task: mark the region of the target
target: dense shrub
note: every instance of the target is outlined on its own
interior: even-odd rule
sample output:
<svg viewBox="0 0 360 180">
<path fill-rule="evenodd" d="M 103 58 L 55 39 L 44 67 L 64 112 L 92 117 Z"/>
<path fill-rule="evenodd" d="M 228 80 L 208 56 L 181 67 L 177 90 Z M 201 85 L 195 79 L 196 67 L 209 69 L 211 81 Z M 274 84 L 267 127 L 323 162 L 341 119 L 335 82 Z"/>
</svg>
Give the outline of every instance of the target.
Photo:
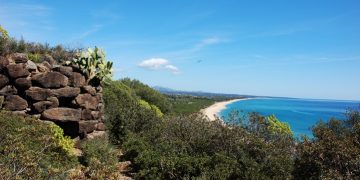
<svg viewBox="0 0 360 180">
<path fill-rule="evenodd" d="M 109 136 L 111 141 L 116 144 L 122 144 L 126 138 L 127 134 L 131 132 L 139 133 L 146 129 L 150 128 L 154 121 L 159 121 L 160 119 L 155 110 L 146 108 L 139 103 L 139 99 L 133 91 L 133 90 L 124 84 L 120 81 L 113 81 L 104 87 L 104 94 L 105 108 L 107 128 L 109 129 Z"/>
<path fill-rule="evenodd" d="M 360 111 L 350 111 L 347 115 L 347 120 L 343 121 L 332 119 L 325 123 L 320 121 L 313 129 L 314 139 L 304 138 L 302 142 L 297 147 L 297 156 L 295 162 L 296 167 L 294 173 L 295 177 L 299 178 L 306 177 L 313 179 L 355 179 L 360 177 Z"/>
<path fill-rule="evenodd" d="M 2 128 L 0 132 L 0 177 L 6 179 L 10 178 L 11 179 L 21 178 L 28 179 L 42 179 L 52 177 L 65 177 L 71 168 L 74 167 L 77 161 L 73 153 L 73 141 L 67 137 L 63 137 L 63 132 L 61 128 L 54 124 L 49 122 L 46 123 L 41 121 L 30 118 L 26 118 L 8 114 L 0 113 L 0 127 Z"/>
<path fill-rule="evenodd" d="M 86 168 L 83 170 L 85 173 L 85 177 L 93 179 L 93 178 L 100 179 L 117 179 L 121 176 L 118 170 L 118 162 L 119 151 L 115 149 L 112 145 L 109 144 L 107 138 L 103 137 L 99 137 L 97 138 L 85 141 L 82 145 L 83 156 L 82 157 L 82 162 Z"/>
<path fill-rule="evenodd" d="M 144 84 L 137 80 L 132 80 L 128 78 L 125 78 L 120 81 L 132 89 L 135 93 L 138 96 L 142 99 L 149 103 L 154 105 L 159 108 L 162 112 L 163 113 L 169 113 L 171 110 L 171 105 L 168 100 L 164 95 L 152 88 L 147 85 Z"/>
<path fill-rule="evenodd" d="M 123 158 L 133 161 L 134 169 L 138 170 L 137 177 L 151 179 L 155 178 L 160 179 L 202 178 L 209 179 L 282 179 L 290 178 L 293 166 L 291 146 L 292 147 L 291 138 L 286 141 L 268 141 L 264 137 L 255 135 L 250 133 L 244 128 L 240 126 L 225 126 L 220 121 L 210 122 L 197 113 L 193 115 L 180 117 L 172 117 L 153 125 L 152 128 L 145 131 L 140 134 L 132 133 L 124 144 L 125 154 Z"/>
</svg>

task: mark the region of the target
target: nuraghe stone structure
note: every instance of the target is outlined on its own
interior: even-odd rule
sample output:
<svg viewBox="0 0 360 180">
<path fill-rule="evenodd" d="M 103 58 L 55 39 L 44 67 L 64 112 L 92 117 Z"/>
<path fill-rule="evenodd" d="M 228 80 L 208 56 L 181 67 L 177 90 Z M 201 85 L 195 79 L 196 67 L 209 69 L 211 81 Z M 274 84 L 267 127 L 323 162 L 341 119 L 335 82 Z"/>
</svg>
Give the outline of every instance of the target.
<svg viewBox="0 0 360 180">
<path fill-rule="evenodd" d="M 63 128 L 65 134 L 74 138 L 78 137 L 85 138 L 88 134 L 100 131 L 105 131 L 103 112 L 103 106 L 102 88 L 99 82 L 89 81 L 86 76 L 77 66 L 57 65 L 51 56 L 46 55 L 43 62 L 37 64 L 29 60 L 25 54 L 19 53 L 15 53 L 7 57 L 0 57 L 0 107 L 4 110 L 19 114 L 33 116 L 41 120 L 52 121 Z"/>
</svg>

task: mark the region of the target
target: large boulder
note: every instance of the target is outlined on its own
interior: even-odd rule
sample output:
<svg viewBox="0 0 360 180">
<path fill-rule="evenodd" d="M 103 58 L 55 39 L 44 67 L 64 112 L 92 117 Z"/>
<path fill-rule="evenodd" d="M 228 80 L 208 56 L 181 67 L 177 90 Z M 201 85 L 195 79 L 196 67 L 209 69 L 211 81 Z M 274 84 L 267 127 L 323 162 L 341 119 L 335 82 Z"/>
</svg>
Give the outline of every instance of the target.
<svg viewBox="0 0 360 180">
<path fill-rule="evenodd" d="M 10 58 L 11 58 L 13 62 L 18 63 L 26 63 L 28 60 L 27 54 L 23 53 L 15 53 L 11 55 L 10 54 Z"/>
<path fill-rule="evenodd" d="M 48 88 L 57 88 L 64 87 L 68 85 L 68 78 L 64 75 L 58 72 L 49 72 L 45 73 L 39 74 L 33 76 L 32 79 L 36 84 L 38 84 L 43 87 Z"/>
<path fill-rule="evenodd" d="M 54 97 L 50 97 L 45 100 L 52 102 L 52 104 L 51 108 L 58 107 L 59 106 L 59 102 L 58 98 Z"/>
<path fill-rule="evenodd" d="M 91 94 L 82 94 L 78 95 L 75 99 L 75 102 L 81 107 L 86 109 L 95 110 L 96 110 L 98 103 L 99 103 L 97 98 L 94 96 L 89 95 Z"/>
<path fill-rule="evenodd" d="M 79 124 L 79 132 L 82 133 L 86 134 L 92 132 L 97 129 L 97 126 L 96 126 L 98 123 L 98 121 L 91 120 L 93 121 L 80 121 Z"/>
<path fill-rule="evenodd" d="M 80 94 L 80 88 L 69 87 L 65 87 L 63 88 L 55 89 L 51 90 L 52 94 L 56 96 L 57 97 L 67 97 L 65 98 L 71 97 L 75 97 Z"/>
<path fill-rule="evenodd" d="M 48 62 L 44 61 L 46 62 L 42 62 L 42 63 L 37 65 L 38 71 L 41 72 L 50 72 L 51 66 Z"/>
<path fill-rule="evenodd" d="M 49 63 L 52 67 L 56 62 L 52 56 L 50 55 L 46 55 L 43 57 L 43 61 Z"/>
<path fill-rule="evenodd" d="M 0 88 L 2 88 L 9 83 L 9 81 L 8 77 L 2 74 L 0 74 Z"/>
<path fill-rule="evenodd" d="M 1 96 L 16 95 L 18 93 L 17 89 L 13 86 L 12 85 L 8 85 L 4 87 L 0 90 L 0 94 Z"/>
<path fill-rule="evenodd" d="M 52 94 L 51 90 L 37 87 L 32 87 L 25 91 L 25 92 L 27 96 L 32 97 L 30 98 L 36 101 L 42 101 L 52 96 Z"/>
<path fill-rule="evenodd" d="M 80 121 L 81 117 L 81 110 L 69 108 L 64 108 L 58 107 L 60 108 L 53 108 L 45 110 L 42 114 L 41 118 L 46 120 L 59 121 Z"/>
<path fill-rule="evenodd" d="M 56 103 L 57 102 L 47 101 L 39 101 L 41 102 L 34 103 L 33 106 L 36 111 L 40 113 L 41 113 L 47 109 L 55 108 L 58 107 L 59 103 L 58 102 Z"/>
<path fill-rule="evenodd" d="M 15 84 L 18 89 L 20 89 L 25 90 L 30 88 L 32 84 L 31 82 L 32 81 L 26 78 L 19 78 L 15 80 Z"/>
<path fill-rule="evenodd" d="M 28 106 L 28 105 L 27 101 L 20 97 L 21 96 L 15 95 L 10 95 L 5 98 L 5 103 L 4 107 L 6 110 L 15 111 L 25 110 Z"/>
<path fill-rule="evenodd" d="M 8 72 L 9 76 L 15 79 L 21 77 L 25 77 L 29 75 L 30 73 L 26 68 L 25 64 L 9 64 L 7 67 Z"/>
<path fill-rule="evenodd" d="M 29 60 L 28 60 L 25 65 L 26 69 L 28 69 L 30 71 L 36 71 L 37 70 L 37 66 L 33 61 Z"/>
<path fill-rule="evenodd" d="M 100 118 L 101 117 L 101 113 L 98 111 L 93 111 L 88 109 L 84 109 L 83 111 L 82 109 L 82 119 L 85 120 L 96 120 Z"/>
<path fill-rule="evenodd" d="M 73 71 L 72 67 L 68 66 L 57 66 L 52 69 L 55 71 L 57 71 L 69 77 L 72 75 Z"/>
<path fill-rule="evenodd" d="M 89 85 L 88 86 L 84 86 L 83 85 L 82 90 L 84 93 L 88 93 L 94 96 L 95 94 L 96 96 L 96 89 L 93 87 Z"/>
<path fill-rule="evenodd" d="M 81 87 L 85 85 L 86 83 L 85 77 L 81 74 L 76 72 L 73 72 L 71 76 L 69 78 L 70 82 L 70 86 L 77 87 Z"/>
</svg>

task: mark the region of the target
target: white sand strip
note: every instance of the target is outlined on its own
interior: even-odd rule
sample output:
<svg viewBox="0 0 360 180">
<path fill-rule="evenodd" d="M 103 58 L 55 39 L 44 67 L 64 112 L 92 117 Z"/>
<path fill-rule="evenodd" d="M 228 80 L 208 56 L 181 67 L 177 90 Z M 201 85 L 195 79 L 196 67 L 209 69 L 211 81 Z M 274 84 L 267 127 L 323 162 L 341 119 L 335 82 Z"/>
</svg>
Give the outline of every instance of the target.
<svg viewBox="0 0 360 180">
<path fill-rule="evenodd" d="M 246 100 L 250 98 L 244 98 L 240 99 L 236 99 L 224 101 L 214 103 L 214 104 L 200 111 L 206 116 L 207 116 L 210 121 L 212 121 L 216 120 L 217 117 L 219 117 L 218 113 L 219 113 L 226 108 L 227 105 L 241 100 Z"/>
</svg>

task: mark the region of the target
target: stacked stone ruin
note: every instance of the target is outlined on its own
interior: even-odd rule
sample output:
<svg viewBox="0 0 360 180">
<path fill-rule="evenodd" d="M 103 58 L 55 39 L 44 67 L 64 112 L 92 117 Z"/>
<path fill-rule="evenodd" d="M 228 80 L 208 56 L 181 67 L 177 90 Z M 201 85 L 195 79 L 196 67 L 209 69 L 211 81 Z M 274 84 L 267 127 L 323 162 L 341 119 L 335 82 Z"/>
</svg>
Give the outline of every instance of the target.
<svg viewBox="0 0 360 180">
<path fill-rule="evenodd" d="M 92 133 L 105 132 L 103 112 L 103 105 L 102 88 L 100 83 L 93 83 L 87 79 L 86 74 L 82 70 L 75 66 L 70 66 L 60 65 L 56 63 L 50 55 L 45 55 L 43 63 L 34 63 L 27 58 L 26 54 L 20 53 L 15 53 L 6 57 L 0 56 L 0 107 L 4 110 L 19 114 L 31 116 L 42 120 L 51 121 L 63 128 L 65 134 L 74 138 L 78 137 L 83 138 Z"/>
</svg>

